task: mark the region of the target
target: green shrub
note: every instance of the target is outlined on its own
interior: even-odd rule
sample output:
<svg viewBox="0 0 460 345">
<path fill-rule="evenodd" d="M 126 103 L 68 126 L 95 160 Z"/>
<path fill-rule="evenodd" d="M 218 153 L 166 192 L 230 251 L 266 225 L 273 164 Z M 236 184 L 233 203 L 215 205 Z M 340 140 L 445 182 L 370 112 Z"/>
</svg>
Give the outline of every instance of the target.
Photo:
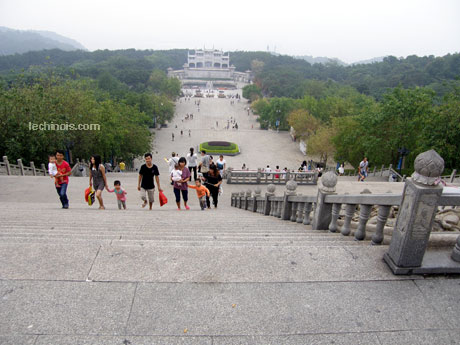
<svg viewBox="0 0 460 345">
<path fill-rule="evenodd" d="M 204 150 L 208 153 L 217 154 L 235 154 L 239 153 L 239 148 L 237 144 L 230 142 L 214 141 L 212 142 L 204 142 L 200 144 L 199 149 L 200 151 Z"/>
</svg>

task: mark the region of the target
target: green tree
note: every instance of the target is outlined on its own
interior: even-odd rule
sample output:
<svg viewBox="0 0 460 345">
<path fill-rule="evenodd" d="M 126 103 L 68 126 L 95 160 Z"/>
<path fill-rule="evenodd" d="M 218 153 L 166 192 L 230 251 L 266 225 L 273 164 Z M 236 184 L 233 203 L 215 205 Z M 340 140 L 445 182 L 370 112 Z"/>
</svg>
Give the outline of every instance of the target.
<svg viewBox="0 0 460 345">
<path fill-rule="evenodd" d="M 297 137 L 305 141 L 312 135 L 317 131 L 321 124 L 319 120 L 312 116 L 308 111 L 301 109 L 296 109 L 289 114 L 288 118 L 288 122 L 290 126 L 294 128 Z"/>
<path fill-rule="evenodd" d="M 253 102 L 258 99 L 263 97 L 260 89 L 256 84 L 251 84 L 243 87 L 243 97 L 247 99 L 251 102 Z"/>
<path fill-rule="evenodd" d="M 320 157 L 320 161 L 326 164 L 328 157 L 332 156 L 335 151 L 335 147 L 332 141 L 334 134 L 334 128 L 327 126 L 322 126 L 309 138 L 307 148 L 307 153 L 311 155 L 317 155 Z"/>
</svg>

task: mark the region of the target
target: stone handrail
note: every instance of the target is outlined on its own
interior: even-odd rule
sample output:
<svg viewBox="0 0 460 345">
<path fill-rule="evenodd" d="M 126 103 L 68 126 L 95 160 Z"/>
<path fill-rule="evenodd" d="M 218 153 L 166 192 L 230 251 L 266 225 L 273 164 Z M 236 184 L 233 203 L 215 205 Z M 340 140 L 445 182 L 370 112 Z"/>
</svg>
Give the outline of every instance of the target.
<svg viewBox="0 0 460 345">
<path fill-rule="evenodd" d="M 460 194 L 442 194 L 443 188 L 436 184 L 443 169 L 443 160 L 434 150 L 418 155 L 415 162 L 415 172 L 410 179 L 406 180 L 403 194 L 384 194 L 336 195 L 337 176 L 333 171 L 326 172 L 323 176 L 317 196 L 306 196 L 296 195 L 297 182 L 289 180 L 283 196 L 275 196 L 276 185 L 270 184 L 267 188 L 267 193 L 263 197 L 258 187 L 253 194 L 250 190 L 231 194 L 231 206 L 295 222 L 312 225 L 313 230 L 327 230 L 347 236 L 351 233 L 351 220 L 359 206 L 359 220 L 358 227 L 354 234 L 355 239 L 359 241 L 366 239 L 366 226 L 373 207 L 377 207 L 378 211 L 375 232 L 372 237 L 372 244 L 381 244 L 384 239 L 384 229 L 392 206 L 399 206 L 399 210 L 391 239 L 389 250 L 384 257 L 394 274 L 460 273 L 460 236 L 458 236 L 452 254 L 442 262 L 438 262 L 439 255 L 424 257 L 428 244 L 435 215 L 439 206 L 460 206 Z M 345 216 L 340 231 L 337 222 L 341 209 L 345 208 Z M 315 214 L 311 220 L 311 211 Z"/>
<path fill-rule="evenodd" d="M 448 182 L 452 183 L 456 181 L 454 180 L 460 180 L 460 174 L 457 174 L 457 170 L 455 168 L 450 175 L 445 175 L 440 177 L 444 180 L 450 181 Z"/>
<path fill-rule="evenodd" d="M 9 161 L 7 156 L 3 156 L 3 162 L 0 162 L 0 174 L 5 175 L 17 175 L 24 176 L 28 175 L 31 176 L 46 176 L 48 172 L 47 171 L 44 164 L 41 164 L 41 168 L 36 168 L 34 162 L 30 162 L 30 167 L 24 166 L 21 159 L 17 159 L 17 164 L 11 164 Z"/>
<path fill-rule="evenodd" d="M 318 175 L 317 171 L 307 172 L 272 172 L 268 173 L 261 170 L 254 171 L 236 170 L 228 169 L 226 173 L 227 183 L 230 184 L 286 184 L 288 181 L 293 180 L 302 185 L 317 185 Z"/>
</svg>

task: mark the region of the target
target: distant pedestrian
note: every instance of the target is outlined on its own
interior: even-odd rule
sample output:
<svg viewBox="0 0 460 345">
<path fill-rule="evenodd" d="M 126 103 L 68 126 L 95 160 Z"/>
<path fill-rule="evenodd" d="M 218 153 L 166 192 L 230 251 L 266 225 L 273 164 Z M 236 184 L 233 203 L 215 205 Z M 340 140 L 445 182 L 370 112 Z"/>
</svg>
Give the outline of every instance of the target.
<svg viewBox="0 0 460 345">
<path fill-rule="evenodd" d="M 209 166 L 209 171 L 205 173 L 203 173 L 203 180 L 205 181 L 205 185 L 209 190 L 212 198 L 214 207 L 217 208 L 218 202 L 219 188 L 222 183 L 222 178 L 218 171 L 216 166 L 213 164 Z M 207 207 L 210 208 L 210 199 L 208 196 L 206 199 Z"/>
<path fill-rule="evenodd" d="M 165 159 L 167 162 L 169 166 L 168 170 L 170 175 L 173 169 L 174 171 L 175 166 L 179 163 L 179 158 L 175 152 L 172 152 L 171 157 L 168 161 L 165 157 Z"/>
<path fill-rule="evenodd" d="M 280 172 L 280 169 L 278 165 L 277 165 L 275 169 L 275 172 L 277 172 L 274 177 L 277 179 L 281 178 L 280 177 L 280 173 L 279 175 Z"/>
<path fill-rule="evenodd" d="M 344 174 L 344 166 L 342 163 L 338 169 L 338 172 L 340 176 L 343 176 Z"/>
<path fill-rule="evenodd" d="M 190 151 L 187 155 L 187 166 L 192 174 L 192 170 L 193 172 L 193 178 L 195 182 L 197 179 L 197 162 L 198 158 L 196 153 L 194 153 L 194 148 L 192 147 L 191 146 Z"/>
<path fill-rule="evenodd" d="M 104 166 L 101 163 L 101 157 L 98 155 L 93 155 L 90 160 L 89 175 L 89 185 L 90 187 L 94 186 L 94 189 L 96 193 L 96 197 L 98 200 L 100 206 L 98 208 L 102 210 L 105 209 L 103 202 L 102 196 L 102 192 L 105 187 L 108 191 L 108 188 Z"/>
<path fill-rule="evenodd" d="M 59 196 L 63 209 L 69 209 L 69 201 L 66 192 L 69 181 L 69 177 L 71 173 L 71 169 L 69 164 L 64 160 L 64 151 L 60 150 L 57 150 L 55 155 L 56 157 L 56 163 L 55 161 L 57 172 L 58 173 L 53 176 L 57 179 L 56 184 L 56 190 Z"/>
<path fill-rule="evenodd" d="M 359 181 L 364 181 L 365 179 L 368 175 L 368 162 L 366 156 L 365 158 L 364 156 L 363 161 L 360 162 L 359 166 L 358 175 L 359 173 L 358 180 Z"/>
<path fill-rule="evenodd" d="M 211 158 L 207 155 L 205 150 L 202 150 L 201 153 L 201 161 L 199 165 L 199 171 L 203 174 L 209 171 L 210 159 Z"/>
<path fill-rule="evenodd" d="M 180 206 L 181 194 L 182 194 L 183 203 L 186 210 L 188 210 L 191 208 L 187 205 L 188 199 L 188 186 L 187 182 L 189 181 L 191 176 L 189 170 L 186 166 L 186 157 L 181 157 L 178 164 L 178 168 L 182 173 L 182 179 L 174 182 L 174 192 L 177 206 L 178 210 L 181 210 Z"/>
<path fill-rule="evenodd" d="M 190 138 L 191 136 L 191 130 L 189 128 L 188 132 Z"/>
<path fill-rule="evenodd" d="M 149 208 L 151 211 L 154 200 L 154 196 L 155 186 L 154 178 L 157 184 L 159 192 L 163 191 L 160 186 L 159 175 L 158 167 L 152 162 L 152 154 L 147 152 L 144 156 L 145 160 L 145 164 L 142 165 L 139 171 L 138 185 L 137 189 L 141 192 L 141 198 L 143 201 L 142 207 L 146 207 L 148 198 Z"/>
<path fill-rule="evenodd" d="M 219 158 L 215 163 L 218 170 L 221 176 L 225 176 L 224 175 L 226 168 L 226 162 L 222 155 L 220 155 Z"/>
<path fill-rule="evenodd" d="M 180 131 L 181 136 L 183 136 L 183 130 Z"/>
<path fill-rule="evenodd" d="M 174 133 L 172 133 L 172 141 L 174 141 Z"/>
</svg>

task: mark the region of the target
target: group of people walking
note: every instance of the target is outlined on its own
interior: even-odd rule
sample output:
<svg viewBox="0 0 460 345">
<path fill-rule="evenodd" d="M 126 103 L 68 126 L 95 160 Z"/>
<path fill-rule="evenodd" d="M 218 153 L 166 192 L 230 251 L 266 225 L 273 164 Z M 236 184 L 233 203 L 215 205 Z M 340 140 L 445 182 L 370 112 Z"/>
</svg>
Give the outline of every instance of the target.
<svg viewBox="0 0 460 345">
<path fill-rule="evenodd" d="M 207 153 L 202 150 L 200 160 L 192 147 L 186 157 L 179 157 L 173 152 L 171 159 L 167 160 L 170 167 L 169 172 L 175 198 L 177 209 L 181 211 L 181 199 L 186 210 L 191 209 L 188 205 L 188 187 L 195 189 L 202 210 L 211 208 L 211 202 L 217 209 L 219 193 L 221 189 L 222 179 L 221 172 L 227 167 L 222 155 L 215 164 Z M 114 181 L 114 188 L 110 189 L 107 181 L 106 170 L 99 155 L 93 155 L 90 160 L 89 169 L 89 189 L 94 191 L 95 197 L 99 204 L 99 209 L 105 209 L 102 193 L 104 189 L 116 195 L 119 209 L 126 209 L 126 198 L 127 192 L 122 188 L 119 180 Z M 140 167 L 137 188 L 140 193 L 143 209 L 148 204 L 151 211 L 154 201 L 155 183 L 159 192 L 163 192 L 160 183 L 158 167 L 152 161 L 152 153 L 144 154 L 145 163 Z M 55 186 L 63 208 L 69 208 L 69 201 L 67 195 L 67 188 L 71 171 L 70 165 L 64 159 L 64 151 L 59 151 L 49 156 L 49 176 L 54 179 Z M 194 185 L 188 185 L 194 179 Z"/>
<path fill-rule="evenodd" d="M 190 150 L 186 157 L 178 157 L 175 152 L 172 152 L 172 157 L 168 160 L 170 177 L 173 185 L 177 208 L 181 209 L 180 203 L 182 198 L 185 209 L 189 210 L 188 201 L 188 187 L 195 189 L 200 202 L 201 209 L 210 208 L 211 204 L 211 199 L 215 208 L 217 208 L 220 189 L 221 191 L 222 177 L 220 171 L 225 169 L 225 161 L 221 155 L 216 164 L 212 162 L 212 157 L 206 154 L 205 150 L 201 151 L 200 160 L 192 147 Z M 192 182 L 192 177 L 196 185 L 189 185 L 188 182 Z M 221 170 L 217 167 L 220 163 Z"/>
</svg>

